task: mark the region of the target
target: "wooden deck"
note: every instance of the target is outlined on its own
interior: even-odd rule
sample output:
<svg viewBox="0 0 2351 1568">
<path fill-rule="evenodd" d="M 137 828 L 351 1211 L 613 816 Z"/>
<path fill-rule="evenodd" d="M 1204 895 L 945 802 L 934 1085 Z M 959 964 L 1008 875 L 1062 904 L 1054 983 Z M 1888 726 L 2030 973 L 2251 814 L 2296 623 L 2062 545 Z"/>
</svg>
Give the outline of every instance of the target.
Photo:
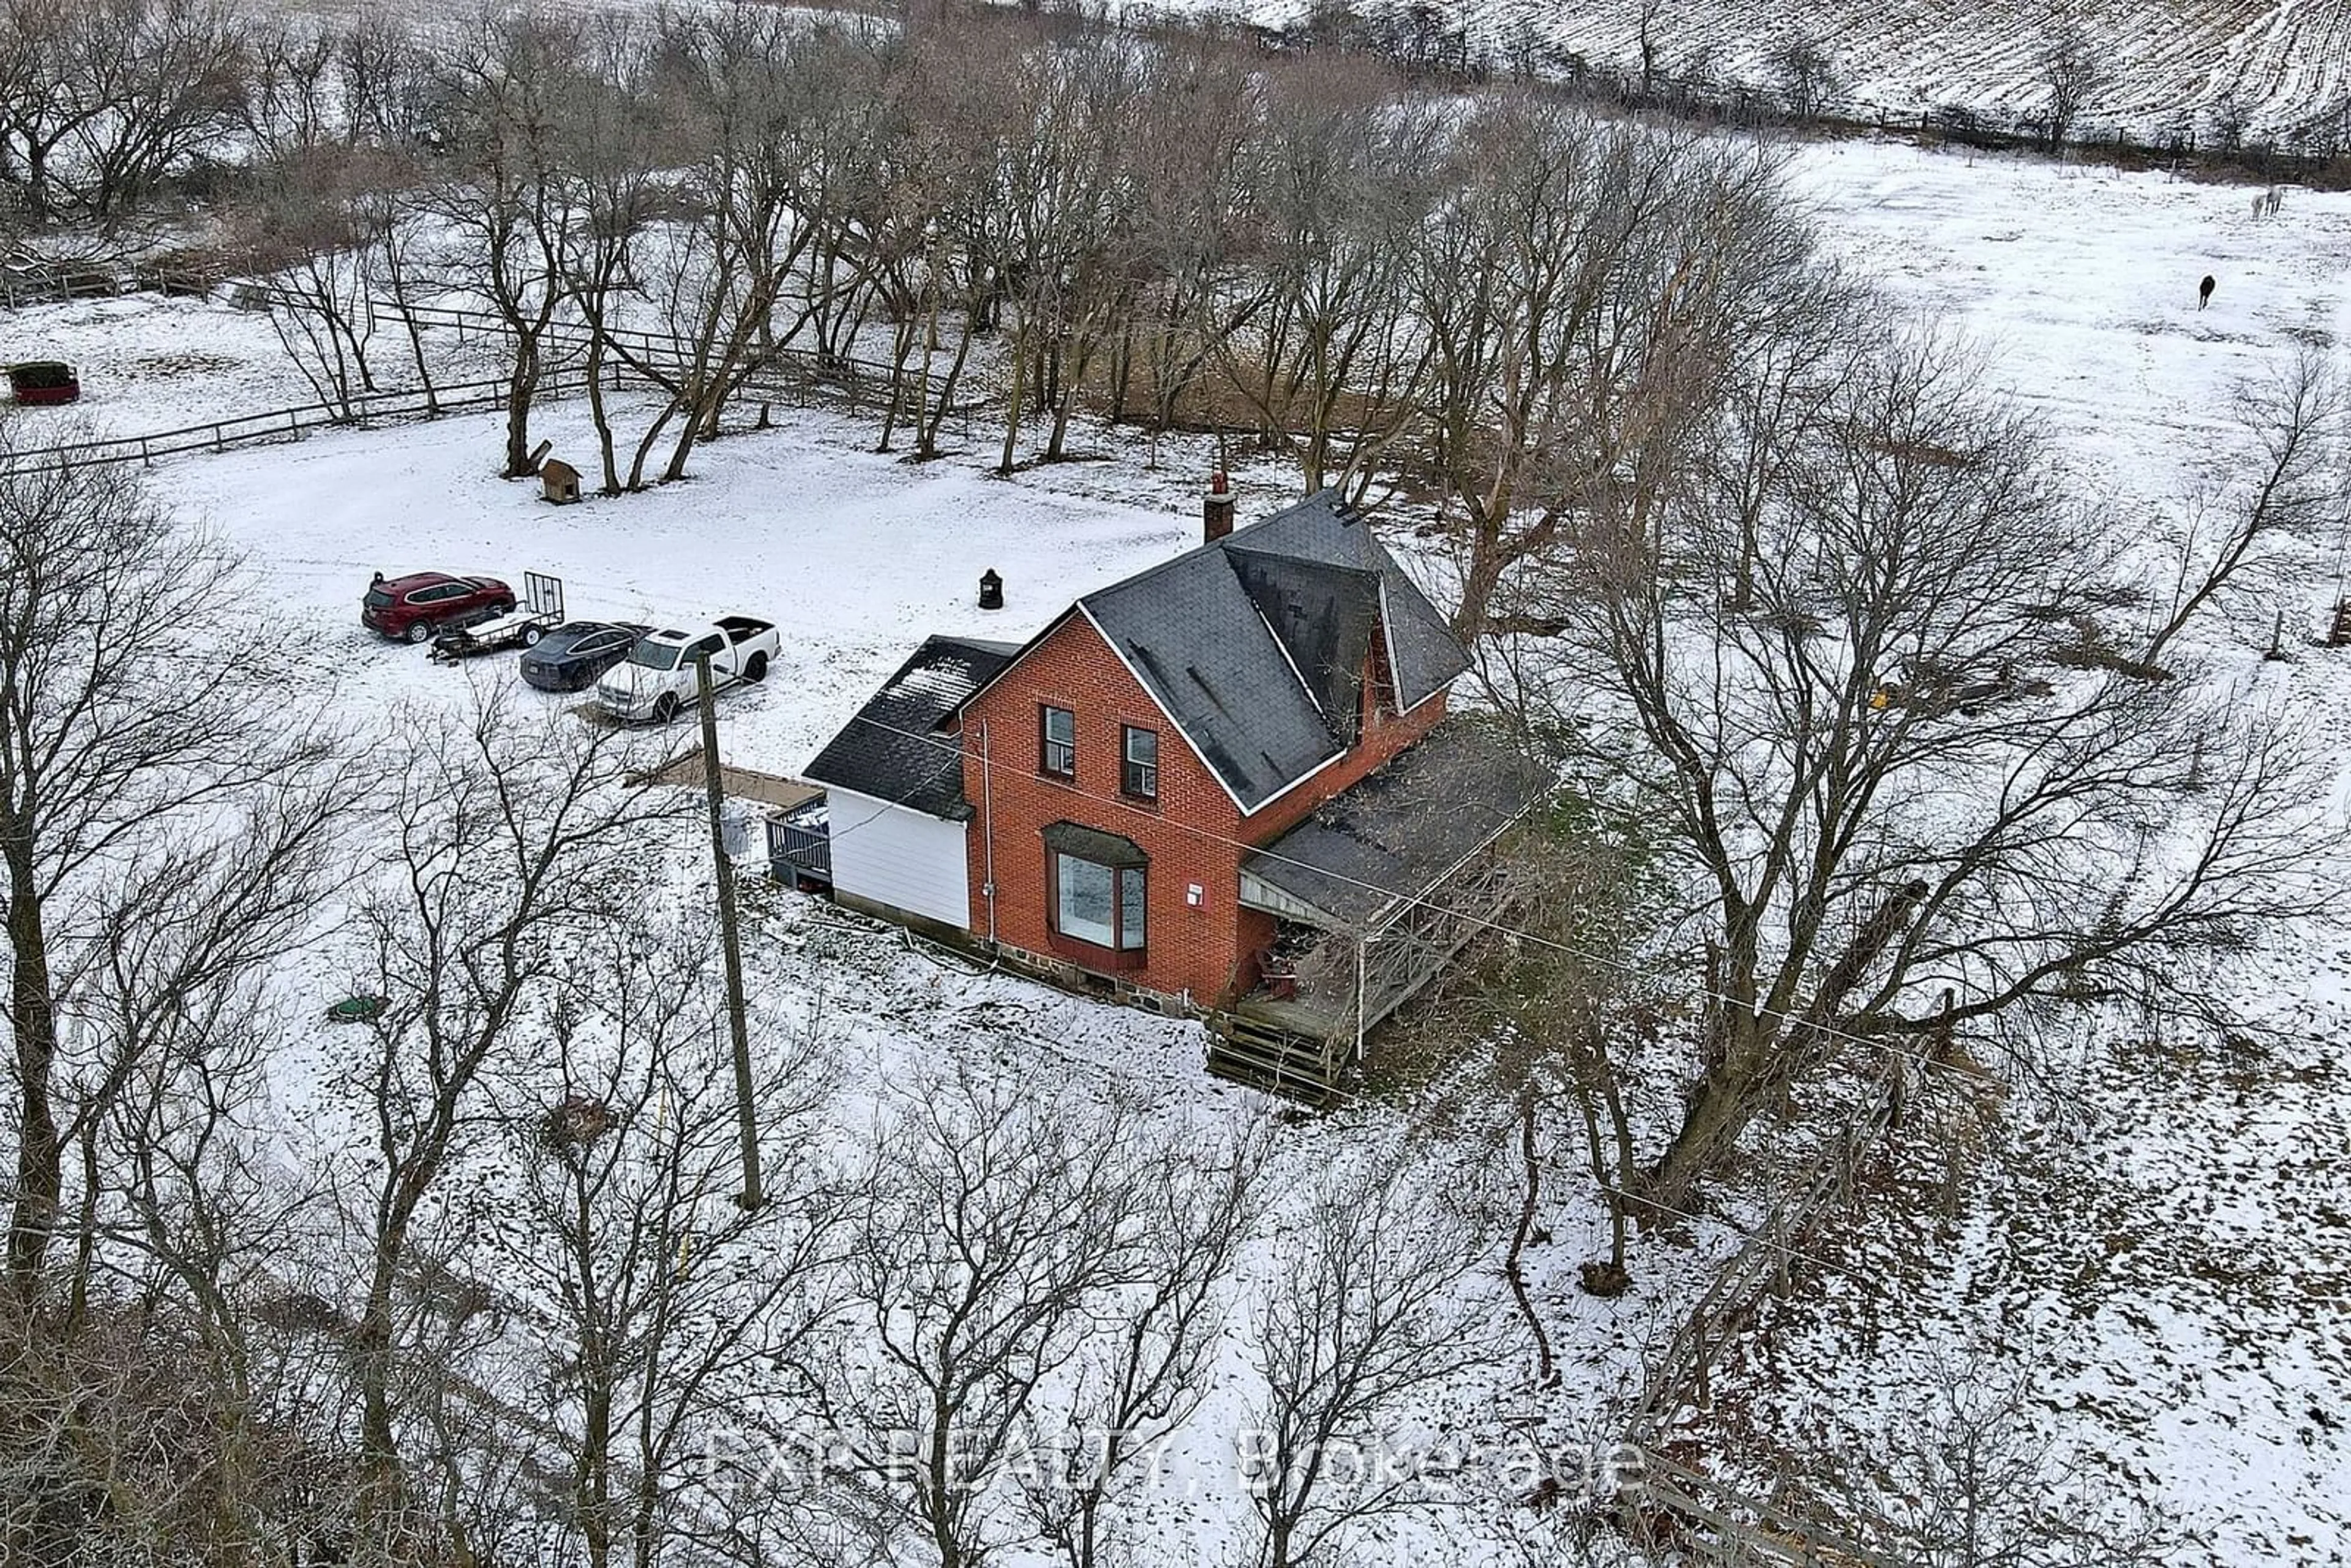
<svg viewBox="0 0 2351 1568">
<path fill-rule="evenodd" d="M 1317 1039 L 1328 1038 L 1341 1026 L 1343 1009 L 1320 1008 L 1298 999 L 1277 999 L 1259 992 L 1238 998 L 1232 1006 L 1232 1012 L 1292 1034 Z"/>
<path fill-rule="evenodd" d="M 722 791 L 730 799 L 753 801 L 789 811 L 822 795 L 822 789 L 803 780 L 722 763 L 720 772 Z M 703 755 L 698 746 L 671 759 L 647 775 L 647 782 L 701 788 L 705 782 Z"/>
</svg>

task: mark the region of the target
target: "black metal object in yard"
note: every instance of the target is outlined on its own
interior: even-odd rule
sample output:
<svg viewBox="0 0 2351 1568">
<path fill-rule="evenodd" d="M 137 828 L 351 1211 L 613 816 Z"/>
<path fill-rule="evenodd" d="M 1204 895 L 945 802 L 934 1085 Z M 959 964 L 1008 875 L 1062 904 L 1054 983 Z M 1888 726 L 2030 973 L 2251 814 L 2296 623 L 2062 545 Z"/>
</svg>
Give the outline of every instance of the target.
<svg viewBox="0 0 2351 1568">
<path fill-rule="evenodd" d="M 984 610 L 1000 610 L 1004 603 L 1002 578 L 992 569 L 985 570 L 979 580 L 978 590 L 978 607 Z"/>
</svg>

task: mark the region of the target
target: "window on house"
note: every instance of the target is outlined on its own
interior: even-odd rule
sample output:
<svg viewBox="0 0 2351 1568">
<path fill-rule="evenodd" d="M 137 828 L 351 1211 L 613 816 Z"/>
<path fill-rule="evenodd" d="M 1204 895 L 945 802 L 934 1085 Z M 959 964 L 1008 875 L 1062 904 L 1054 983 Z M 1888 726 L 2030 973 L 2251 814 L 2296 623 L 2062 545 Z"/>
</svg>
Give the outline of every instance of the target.
<svg viewBox="0 0 2351 1568">
<path fill-rule="evenodd" d="M 1122 727 L 1122 789 L 1128 795 L 1149 800 L 1156 800 L 1158 793 L 1158 737 L 1156 731 L 1131 727 Z"/>
<path fill-rule="evenodd" d="M 1144 949 L 1146 934 L 1145 868 L 1142 866 L 1110 867 L 1064 852 L 1054 855 L 1055 928 L 1060 936 L 1102 947 L 1135 953 Z"/>
<path fill-rule="evenodd" d="M 1072 711 L 1048 706 L 1040 709 L 1040 768 L 1043 773 L 1067 779 L 1075 778 L 1075 736 L 1074 715 Z"/>
</svg>

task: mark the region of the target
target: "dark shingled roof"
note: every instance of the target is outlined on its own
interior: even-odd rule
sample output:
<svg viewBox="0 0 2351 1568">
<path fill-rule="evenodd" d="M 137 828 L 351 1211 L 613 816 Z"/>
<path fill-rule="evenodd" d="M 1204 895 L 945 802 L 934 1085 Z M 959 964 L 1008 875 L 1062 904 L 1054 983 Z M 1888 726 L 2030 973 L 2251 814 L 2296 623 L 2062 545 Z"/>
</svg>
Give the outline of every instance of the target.
<svg viewBox="0 0 2351 1568">
<path fill-rule="evenodd" d="M 927 639 L 806 768 L 809 779 L 897 803 L 935 817 L 960 819 L 971 814 L 964 797 L 959 743 L 932 731 L 969 695 L 995 676 L 1020 651 L 1018 644 L 935 635 Z"/>
<path fill-rule="evenodd" d="M 1373 573 L 1379 580 L 1401 706 L 1407 709 L 1446 685 L 1468 668 L 1469 660 L 1440 613 L 1379 542 L 1361 515 L 1342 503 L 1335 490 L 1324 490 L 1228 538 L 1227 548 L 1288 556 Z"/>
<path fill-rule="evenodd" d="M 1517 819 L 1542 794 L 1551 780 L 1489 721 L 1461 716 L 1448 718 L 1397 758 L 1324 804 L 1312 816 L 1242 861 L 1243 873 L 1321 913 L 1339 928 L 1362 932 L 1383 922 L 1397 901 L 1419 894 Z"/>
<path fill-rule="evenodd" d="M 1354 743 L 1364 657 L 1374 637 L 1385 636 L 1401 706 L 1409 708 L 1444 686 L 1468 666 L 1467 656 L 1434 607 L 1374 538 L 1367 522 L 1327 490 L 1211 544 L 1081 599 L 1081 606 L 1248 810 L 1252 810 Z"/>
</svg>

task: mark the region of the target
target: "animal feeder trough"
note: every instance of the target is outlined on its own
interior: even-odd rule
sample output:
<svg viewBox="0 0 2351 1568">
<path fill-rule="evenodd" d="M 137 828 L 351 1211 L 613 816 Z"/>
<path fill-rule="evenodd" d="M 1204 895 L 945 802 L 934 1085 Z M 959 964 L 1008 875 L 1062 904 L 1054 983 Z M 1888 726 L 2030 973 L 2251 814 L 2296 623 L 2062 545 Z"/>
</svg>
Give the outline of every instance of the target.
<svg viewBox="0 0 2351 1568">
<path fill-rule="evenodd" d="M 73 367 L 62 361 L 43 361 L 17 363 L 9 367 L 7 373 L 13 400 L 17 405 L 29 406 L 69 404 L 78 401 L 81 391 Z"/>
</svg>

